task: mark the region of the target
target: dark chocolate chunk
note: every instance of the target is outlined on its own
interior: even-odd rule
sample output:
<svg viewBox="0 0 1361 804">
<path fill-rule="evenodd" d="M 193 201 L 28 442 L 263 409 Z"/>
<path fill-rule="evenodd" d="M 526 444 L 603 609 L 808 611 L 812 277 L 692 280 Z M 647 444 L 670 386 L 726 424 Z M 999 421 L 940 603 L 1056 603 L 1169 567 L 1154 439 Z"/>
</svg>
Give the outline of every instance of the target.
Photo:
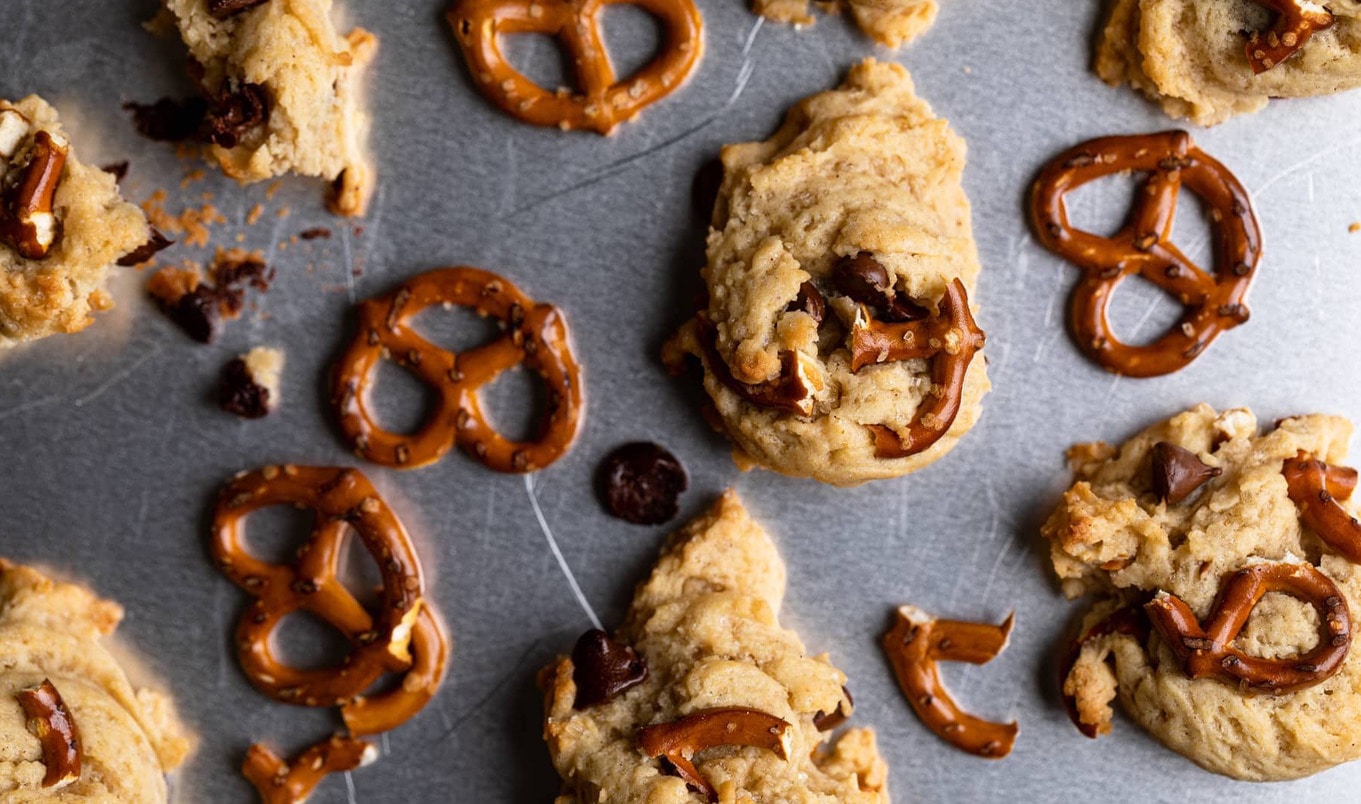
<svg viewBox="0 0 1361 804">
<path fill-rule="evenodd" d="M 266 0 L 208 0 L 208 9 L 210 14 L 218 19 L 225 19 L 263 4 Z"/>
<path fill-rule="evenodd" d="M 244 360 L 238 357 L 225 364 L 219 377 L 219 405 L 225 411 L 242 417 L 251 419 L 263 417 L 270 412 L 270 393 L 269 389 L 257 383 Z"/>
<path fill-rule="evenodd" d="M 224 148 L 234 148 L 250 132 L 267 121 L 269 114 L 269 99 L 264 87 L 258 84 L 248 83 L 233 89 L 226 87 L 215 97 L 204 119 L 204 138 Z"/>
<path fill-rule="evenodd" d="M 1195 453 L 1168 442 L 1157 442 L 1151 452 L 1151 486 L 1160 499 L 1170 504 L 1180 503 L 1211 478 L 1221 475 L 1223 469 L 1204 464 Z"/>
<path fill-rule="evenodd" d="M 142 136 L 158 141 L 180 142 L 195 138 L 198 134 L 208 111 L 208 103 L 200 98 L 191 98 L 181 101 L 168 98 L 163 98 L 149 105 L 132 102 L 124 103 L 123 108 L 132 112 L 135 127 Z"/>
<path fill-rule="evenodd" d="M 300 232 L 299 237 L 304 240 L 312 240 L 321 238 L 328 239 L 332 236 L 332 232 L 329 228 L 323 227 L 313 227 Z"/>
<path fill-rule="evenodd" d="M 647 442 L 632 442 L 617 448 L 604 458 L 597 473 L 597 490 L 602 504 L 611 515 L 636 524 L 653 525 L 664 523 L 677 515 L 679 495 L 688 488 L 688 476 L 682 464 L 673 454 L 659 445 Z"/>
<path fill-rule="evenodd" d="M 573 679 L 576 686 L 575 709 L 583 709 L 607 702 L 628 689 L 644 681 L 648 676 L 648 669 L 645 662 L 632 647 L 613 640 L 602 630 L 589 630 L 580 637 L 572 651 Z"/>
<path fill-rule="evenodd" d="M 156 228 L 152 226 L 150 237 L 147 242 L 122 257 L 117 261 L 117 265 L 126 267 L 138 265 L 150 259 L 157 253 L 176 242 L 167 238 Z"/>
<path fill-rule="evenodd" d="M 102 170 L 111 174 L 115 177 L 116 182 L 121 182 L 127 175 L 129 168 L 129 163 L 127 160 L 103 166 Z"/>
<path fill-rule="evenodd" d="M 870 252 L 862 251 L 853 256 L 841 258 L 833 269 L 831 277 L 833 285 L 838 292 L 875 310 L 881 319 L 891 322 L 903 322 L 922 319 L 930 316 L 930 311 L 914 302 L 893 288 L 887 271 Z"/>
<path fill-rule="evenodd" d="M 201 343 L 210 343 L 214 341 L 218 332 L 221 316 L 221 294 L 217 289 L 201 283 L 192 291 L 185 293 L 174 305 L 163 305 L 164 313 L 191 338 Z"/>
<path fill-rule="evenodd" d="M 790 312 L 801 311 L 806 313 L 820 325 L 826 317 L 826 304 L 823 296 L 812 283 L 806 281 L 800 287 L 796 300 L 790 303 L 785 309 Z"/>
</svg>

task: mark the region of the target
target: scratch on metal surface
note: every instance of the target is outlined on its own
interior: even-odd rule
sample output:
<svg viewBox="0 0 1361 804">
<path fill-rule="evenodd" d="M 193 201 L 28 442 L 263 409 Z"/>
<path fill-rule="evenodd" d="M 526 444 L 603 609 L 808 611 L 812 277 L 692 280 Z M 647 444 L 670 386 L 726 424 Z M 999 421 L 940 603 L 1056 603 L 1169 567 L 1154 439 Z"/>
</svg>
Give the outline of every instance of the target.
<svg viewBox="0 0 1361 804">
<path fill-rule="evenodd" d="M 601 621 L 590 605 L 565 559 L 551 530 L 544 516 L 534 491 L 533 474 L 525 474 L 523 477 L 525 489 L 536 518 L 544 536 L 576 599 L 597 630 L 604 630 Z"/>
<path fill-rule="evenodd" d="M 353 780 L 351 771 L 347 771 L 343 773 L 347 789 L 347 797 L 350 804 L 357 804 L 357 798 L 355 786 Z"/>
<path fill-rule="evenodd" d="M 88 394 L 74 401 L 73 405 L 79 408 L 93 401 L 110 389 L 124 380 L 144 364 L 158 355 L 162 348 L 159 344 L 155 344 L 129 367 L 115 374 Z"/>
<path fill-rule="evenodd" d="M 351 246 L 351 234 L 349 225 L 341 226 L 344 260 L 343 269 L 345 276 L 349 304 L 353 306 L 356 302 L 356 294 L 353 257 Z"/>
<path fill-rule="evenodd" d="M 526 661 L 538 648 L 541 644 L 541 640 L 536 640 L 527 647 L 516 661 L 513 668 L 509 672 L 502 674 L 501 680 L 496 683 L 493 687 L 466 710 L 455 717 L 453 723 L 448 726 L 443 734 L 438 738 L 437 742 L 443 741 L 451 737 L 456 733 L 490 702 L 498 692 L 517 679 L 519 670 L 523 667 Z"/>
<path fill-rule="evenodd" d="M 1259 198 L 1271 187 L 1279 181 L 1318 161 L 1326 158 L 1336 153 L 1354 148 L 1357 144 L 1361 144 L 1361 136 L 1344 142 L 1332 147 L 1316 152 L 1311 156 L 1289 166 L 1272 176 L 1254 191 L 1252 191 L 1252 195 Z"/>
<path fill-rule="evenodd" d="M 611 163 L 590 176 L 513 210 L 510 215 L 514 217 L 536 209 L 557 199 L 598 183 L 619 173 L 635 163 L 690 137 L 717 121 L 732 108 L 742 94 L 754 72 L 755 62 L 750 56 L 751 49 L 762 26 L 763 18 L 758 17 L 752 28 L 743 51 L 743 61 L 735 78 L 733 90 L 726 102 L 716 111 L 695 125 L 670 138 L 636 153 Z"/>
<path fill-rule="evenodd" d="M 52 396 L 46 396 L 20 404 L 0 412 L 0 421 L 13 416 L 18 415 L 30 410 L 44 406 L 58 400 L 58 397 Z"/>
</svg>

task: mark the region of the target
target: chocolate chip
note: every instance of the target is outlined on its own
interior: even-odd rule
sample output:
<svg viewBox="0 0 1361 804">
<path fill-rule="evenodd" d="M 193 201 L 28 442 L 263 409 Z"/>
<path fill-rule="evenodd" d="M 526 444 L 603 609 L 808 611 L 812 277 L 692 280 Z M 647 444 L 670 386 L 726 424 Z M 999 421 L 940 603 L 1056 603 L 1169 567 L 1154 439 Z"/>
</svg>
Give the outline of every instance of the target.
<svg viewBox="0 0 1361 804">
<path fill-rule="evenodd" d="M 853 300 L 872 307 L 884 321 L 903 322 L 929 317 L 929 311 L 894 290 L 887 271 L 870 252 L 862 251 L 852 257 L 843 257 L 834 268 L 831 276 L 833 285 L 837 291 Z"/>
<path fill-rule="evenodd" d="M 853 697 L 847 688 L 843 685 L 842 689 L 846 700 L 838 703 L 837 707 L 830 713 L 825 713 L 820 710 L 815 713 L 813 721 L 816 729 L 820 731 L 828 731 L 837 728 L 848 720 L 854 706 Z"/>
<path fill-rule="evenodd" d="M 208 9 L 210 14 L 218 19 L 226 19 L 267 2 L 267 0 L 208 0 Z"/>
<path fill-rule="evenodd" d="M 611 515 L 635 524 L 654 525 L 666 522 L 678 514 L 678 496 L 688 488 L 688 477 L 683 465 L 673 454 L 659 445 L 647 442 L 632 442 L 615 449 L 603 459 L 597 473 L 597 490 L 601 503 Z"/>
<path fill-rule="evenodd" d="M 191 338 L 201 343 L 210 343 L 214 341 L 218 332 L 221 316 L 221 296 L 217 289 L 201 283 L 193 290 L 184 294 L 174 305 L 163 305 L 164 313 Z"/>
<path fill-rule="evenodd" d="M 823 296 L 812 283 L 806 281 L 801 285 L 796 299 L 785 308 L 789 312 L 801 311 L 813 318 L 816 323 L 820 325 L 825 318 L 826 310 L 826 304 Z"/>
<path fill-rule="evenodd" d="M 648 676 L 648 669 L 645 662 L 632 647 L 613 640 L 602 630 L 589 630 L 581 636 L 572 650 L 573 678 L 577 690 L 573 708 L 583 709 L 607 702 L 628 689 L 644 681 Z"/>
<path fill-rule="evenodd" d="M 235 88 L 224 87 L 213 100 L 204 120 L 204 138 L 224 148 L 234 148 L 250 132 L 267 121 L 269 114 L 269 99 L 263 86 L 251 82 Z"/>
<path fill-rule="evenodd" d="M 129 168 L 129 161 L 122 161 L 103 166 L 101 169 L 113 175 L 116 182 L 121 182 L 127 175 Z"/>
<path fill-rule="evenodd" d="M 180 142 L 194 138 L 198 134 L 208 110 L 207 102 L 200 98 L 191 98 L 181 101 L 168 98 L 163 98 L 149 105 L 129 102 L 123 104 L 123 108 L 132 113 L 134 125 L 142 136 L 157 141 Z"/>
<path fill-rule="evenodd" d="M 157 253 L 176 242 L 167 238 L 156 228 L 152 227 L 148 241 L 122 257 L 117 261 L 117 265 L 126 267 L 133 266 L 146 262 Z"/>
<path fill-rule="evenodd" d="M 224 411 L 249 419 L 260 418 L 269 413 L 270 393 L 269 389 L 257 383 L 245 361 L 238 357 L 225 364 L 220 372 L 218 397 L 220 406 Z"/>
<path fill-rule="evenodd" d="M 328 239 L 332 236 L 332 232 L 329 228 L 323 227 L 313 227 L 300 232 L 299 237 L 304 240 L 312 240 L 321 238 Z"/>
<path fill-rule="evenodd" d="M 1168 442 L 1159 442 L 1152 448 L 1151 473 L 1151 485 L 1158 498 L 1170 504 L 1180 503 L 1210 479 L 1222 475 L 1222 468 L 1205 465 L 1195 453 Z"/>
</svg>

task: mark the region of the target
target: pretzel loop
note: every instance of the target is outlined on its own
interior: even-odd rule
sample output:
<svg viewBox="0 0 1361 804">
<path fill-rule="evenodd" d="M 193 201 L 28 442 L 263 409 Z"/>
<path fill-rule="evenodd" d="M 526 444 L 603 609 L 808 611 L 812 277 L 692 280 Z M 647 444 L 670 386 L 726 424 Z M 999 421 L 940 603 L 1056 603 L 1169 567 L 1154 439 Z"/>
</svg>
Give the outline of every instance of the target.
<svg viewBox="0 0 1361 804">
<path fill-rule="evenodd" d="M 239 621 L 235 636 L 239 663 L 254 686 L 275 700 L 310 706 L 345 705 L 385 673 L 405 670 L 412 664 L 408 649 L 413 623 L 423 610 L 420 564 L 404 528 L 361 472 L 351 469 L 285 466 L 240 474 L 222 490 L 215 505 L 211 552 L 221 572 L 256 599 Z M 275 657 L 270 641 L 281 620 L 298 611 L 309 612 L 336 627 L 351 644 L 342 666 L 300 670 Z M 286 503 L 311 511 L 316 519 L 311 534 L 290 565 L 269 564 L 252 555 L 245 544 L 242 523 L 255 510 Z M 346 588 L 337 576 L 346 534 L 352 529 L 378 567 L 382 583 L 376 614 L 371 615 Z"/>
<path fill-rule="evenodd" d="M 1287 482 L 1288 496 L 1299 508 L 1301 520 L 1327 544 L 1353 563 L 1361 563 L 1361 523 L 1343 508 L 1338 501 L 1348 499 L 1357 485 L 1357 471 L 1348 467 L 1330 466 L 1301 449 L 1294 459 L 1284 461 L 1283 472 Z"/>
<path fill-rule="evenodd" d="M 1279 693 L 1307 687 L 1327 679 L 1341 668 L 1351 643 L 1350 613 L 1344 596 L 1328 577 L 1309 564 L 1278 563 L 1258 564 L 1237 571 L 1225 581 L 1207 623 L 1202 625 L 1186 603 L 1176 596 L 1161 593 L 1144 606 L 1150 620 L 1177 657 L 1190 679 L 1212 677 L 1236 683 L 1247 691 Z M 1318 645 L 1299 656 L 1273 660 L 1249 655 L 1233 645 L 1258 602 L 1269 592 L 1287 593 L 1313 606 L 1319 612 L 1320 630 Z"/>
<path fill-rule="evenodd" d="M 491 469 L 504 472 L 531 472 L 551 464 L 567 451 L 580 426 L 583 397 L 579 369 L 572 355 L 566 321 L 556 306 L 535 303 L 510 283 L 489 272 L 467 267 L 438 269 L 412 278 L 390 293 L 358 305 L 359 333 L 336 365 L 332 385 L 332 403 L 339 416 L 340 426 L 358 456 L 396 468 L 416 468 L 436 462 L 456 443 Z M 540 376 L 548 390 L 548 409 L 537 440 L 521 443 L 505 438 L 491 425 L 482 409 L 478 391 L 503 372 L 521 364 Z M 412 435 L 389 432 L 377 424 L 366 396 L 382 359 L 390 359 L 439 393 L 439 409 Z M 410 320 L 426 308 L 436 304 L 464 306 L 500 321 L 505 331 L 494 341 L 456 355 L 431 344 L 409 327 Z"/>
<path fill-rule="evenodd" d="M 640 110 L 682 86 L 698 62 L 703 48 L 701 17 L 692 0 L 457 0 L 446 15 L 479 89 L 508 114 L 535 125 L 610 133 L 620 123 L 634 118 Z M 618 82 L 601 34 L 600 16 L 606 6 L 615 4 L 636 5 L 660 21 L 665 31 L 661 51 L 635 75 Z M 513 67 L 500 50 L 501 34 L 536 33 L 559 39 L 574 69 L 578 93 L 562 88 L 552 92 L 536 84 Z"/>
<path fill-rule="evenodd" d="M 1262 251 L 1262 235 L 1245 187 L 1222 165 L 1200 150 L 1185 131 L 1170 131 L 1157 134 L 1101 138 L 1078 145 L 1053 160 L 1042 171 L 1032 190 L 1032 221 L 1041 244 L 1078 266 L 1084 273 L 1072 295 L 1071 319 L 1079 347 L 1092 359 L 1113 373 L 1136 377 L 1160 376 L 1183 368 L 1199 356 L 1219 334 L 1248 320 L 1249 310 L 1244 302 Z M 1176 298 L 1185 308 L 1180 322 L 1148 345 L 1134 346 L 1121 342 L 1110 329 L 1108 311 L 1112 296 L 1123 279 L 1136 273 Z M 1148 173 L 1126 226 L 1108 239 L 1074 228 L 1068 220 L 1065 195 L 1090 181 L 1129 171 Z M 1216 265 L 1213 275 L 1195 265 L 1171 241 L 1178 194 L 1184 185 L 1210 206 Z"/>
</svg>

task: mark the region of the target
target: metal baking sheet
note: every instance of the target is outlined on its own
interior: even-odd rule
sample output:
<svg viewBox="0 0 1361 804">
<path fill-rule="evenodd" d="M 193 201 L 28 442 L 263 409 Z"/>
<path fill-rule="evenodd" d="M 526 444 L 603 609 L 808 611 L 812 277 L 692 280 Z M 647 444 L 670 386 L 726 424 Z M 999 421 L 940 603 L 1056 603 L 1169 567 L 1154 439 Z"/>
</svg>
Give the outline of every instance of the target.
<svg viewBox="0 0 1361 804">
<path fill-rule="evenodd" d="M 732 485 L 775 536 L 790 567 L 784 620 L 850 674 L 857 721 L 877 728 L 898 801 L 1202 801 L 1347 800 L 1361 783 L 1361 763 L 1286 785 L 1239 784 L 1204 772 L 1119 719 L 1114 735 L 1089 742 L 1066 721 L 1052 680 L 1054 643 L 1077 607 L 1058 596 L 1036 531 L 1066 482 L 1062 453 L 1072 441 L 1118 438 L 1195 402 L 1253 406 L 1263 420 L 1307 410 L 1361 416 L 1360 338 L 1361 236 L 1347 230 L 1361 215 L 1361 93 L 1285 103 L 1194 136 L 1253 190 L 1268 253 L 1251 295 L 1252 322 L 1227 334 L 1187 370 L 1156 380 L 1108 376 L 1078 355 L 1062 325 L 1075 270 L 1034 245 L 1021 212 L 1029 181 L 1045 159 L 1089 135 L 1161 130 L 1173 124 L 1130 91 L 1106 88 L 1087 69 L 1101 4 L 1054 0 L 1014 3 L 945 1 L 936 28 L 900 54 L 874 48 L 843 19 L 823 17 L 810 31 L 756 22 L 741 0 L 700 0 L 707 30 L 704 60 L 688 87 L 608 137 L 531 128 L 508 119 L 474 93 L 436 1 L 349 0 L 349 16 L 383 39 L 370 89 L 381 185 L 361 234 L 323 212 L 316 183 L 291 179 L 270 200 L 264 184 L 242 189 L 212 171 L 198 181 L 170 147 L 137 137 L 119 103 L 188 93 L 178 44 L 156 41 L 139 26 L 155 12 L 154 0 L 5 0 L 0 29 L 0 97 L 39 92 L 57 103 L 86 162 L 131 161 L 125 192 L 138 201 L 165 187 L 172 211 L 212 198 L 227 220 L 213 227 L 214 244 L 262 249 L 279 274 L 274 287 L 212 347 L 190 343 L 139 292 L 143 275 L 128 270 L 117 284 L 118 309 L 85 332 L 20 349 L 0 361 L 0 553 L 85 579 L 128 608 L 122 637 L 172 690 L 201 745 L 175 782 L 180 801 L 248 801 L 252 793 L 236 769 L 254 739 L 292 752 L 336 727 L 332 715 L 272 703 L 250 689 L 229 651 L 229 633 L 246 600 L 206 560 L 207 504 L 232 472 L 269 463 L 352 464 L 323 401 L 326 366 L 349 336 L 351 304 L 426 268 L 459 263 L 488 267 L 567 310 L 587 377 L 589 408 L 583 432 L 569 456 L 532 478 L 540 509 L 589 603 L 607 624 L 617 623 L 667 531 L 610 520 L 592 499 L 591 472 L 604 452 L 626 439 L 655 439 L 677 451 L 693 475 L 682 513 L 691 516 Z M 868 55 L 902 61 L 927 99 L 969 142 L 968 186 L 983 266 L 978 293 L 993 386 L 982 420 L 950 456 L 917 475 L 847 490 L 734 468 L 726 443 L 702 422 L 694 380 L 671 379 L 657 363 L 658 346 L 689 311 L 703 258 L 703 218 L 691 210 L 691 178 L 723 143 L 766 137 L 793 101 L 836 84 L 849 64 Z M 383 740 L 384 761 L 320 787 L 315 802 L 547 801 L 558 785 L 541 742 L 536 670 L 589 626 L 537 522 L 523 478 L 495 474 L 457 453 L 429 468 L 404 473 L 363 465 L 416 536 L 454 642 L 449 680 L 427 711 Z M 969 709 L 1022 724 L 1015 753 L 996 763 L 955 752 L 925 730 L 901 699 L 877 644 L 893 606 L 910 601 L 944 615 L 997 621 L 1015 609 L 1018 624 L 1009 649 L 986 667 L 948 666 L 948 682 Z M 216 372 L 229 357 L 259 343 L 286 347 L 283 408 L 265 420 L 248 423 L 217 411 L 211 399 Z M 1130 287 L 1117 304 L 1124 331 L 1150 337 L 1177 312 L 1154 293 Z M 627 62 L 638 63 L 657 34 L 637 12 L 611 9 L 608 23 Z M 510 426 L 522 421 L 531 383 L 511 378 L 489 396 Z M 1119 192 L 1078 196 L 1078 220 L 1118 222 Z M 561 70 L 555 50 L 534 39 L 516 46 L 517 59 L 539 76 Z M 394 420 L 413 420 L 420 393 L 393 380 Z M 471 344 L 476 329 L 455 315 L 433 327 Z M 1204 245 L 1202 223 L 1188 213 L 1181 241 Z M 332 227 L 333 238 L 288 242 L 311 226 Z M 177 246 L 164 259 L 203 258 L 208 251 Z"/>
</svg>

